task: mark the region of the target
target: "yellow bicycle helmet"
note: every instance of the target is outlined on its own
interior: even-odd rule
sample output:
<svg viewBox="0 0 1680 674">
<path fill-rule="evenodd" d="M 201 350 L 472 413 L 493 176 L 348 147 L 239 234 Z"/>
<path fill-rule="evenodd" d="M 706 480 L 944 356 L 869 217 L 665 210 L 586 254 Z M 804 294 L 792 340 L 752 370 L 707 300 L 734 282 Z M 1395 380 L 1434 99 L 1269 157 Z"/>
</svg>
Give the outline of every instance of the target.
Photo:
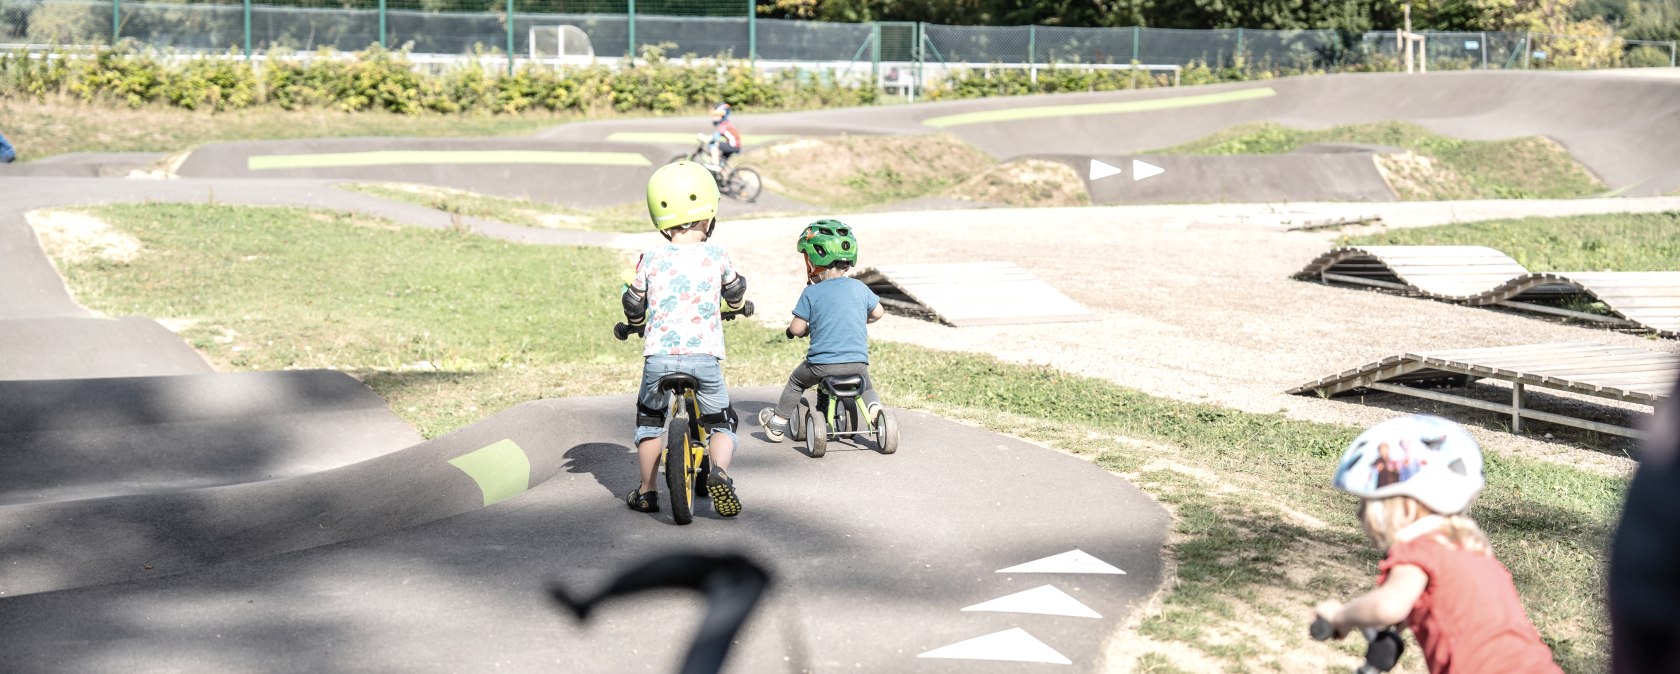
<svg viewBox="0 0 1680 674">
<path fill-rule="evenodd" d="M 682 160 L 660 167 L 649 179 L 646 190 L 648 210 L 656 229 L 663 231 L 714 218 L 718 212 L 719 192 L 712 173 L 697 163 Z"/>
</svg>

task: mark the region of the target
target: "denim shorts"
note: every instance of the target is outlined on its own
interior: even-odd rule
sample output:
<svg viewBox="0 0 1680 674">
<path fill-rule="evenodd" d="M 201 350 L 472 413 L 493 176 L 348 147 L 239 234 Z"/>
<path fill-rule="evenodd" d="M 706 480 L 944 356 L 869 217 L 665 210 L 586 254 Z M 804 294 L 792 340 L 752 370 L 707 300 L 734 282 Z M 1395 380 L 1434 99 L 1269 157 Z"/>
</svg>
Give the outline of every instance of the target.
<svg viewBox="0 0 1680 674">
<path fill-rule="evenodd" d="M 699 382 L 697 397 L 702 414 L 713 414 L 723 412 L 729 408 L 730 402 L 720 363 L 716 357 L 704 354 L 687 355 L 658 355 L 645 357 L 643 378 L 637 399 L 641 405 L 664 412 L 668 395 L 658 389 L 658 383 L 663 376 L 674 373 L 688 374 Z M 635 433 L 636 442 L 663 435 L 665 429 L 658 426 L 638 426 Z M 717 431 L 735 439 L 735 434 L 726 428 Z"/>
</svg>

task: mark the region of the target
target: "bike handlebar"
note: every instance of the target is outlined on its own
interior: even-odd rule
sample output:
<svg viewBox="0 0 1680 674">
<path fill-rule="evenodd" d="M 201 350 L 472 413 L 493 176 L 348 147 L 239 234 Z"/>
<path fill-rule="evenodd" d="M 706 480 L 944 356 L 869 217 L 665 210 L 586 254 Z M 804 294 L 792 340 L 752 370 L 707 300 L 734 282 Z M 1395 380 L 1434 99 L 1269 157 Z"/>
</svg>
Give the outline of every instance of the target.
<svg viewBox="0 0 1680 674">
<path fill-rule="evenodd" d="M 632 326 L 620 321 L 613 326 L 613 334 L 618 341 L 625 341 L 631 333 L 645 338 L 645 324 Z M 739 310 L 726 310 L 721 313 L 722 320 L 732 320 L 741 316 L 749 317 L 754 314 L 754 304 L 748 299 Z"/>
<path fill-rule="evenodd" d="M 1368 641 L 1364 664 L 1355 670 L 1355 674 L 1379 674 L 1387 672 L 1395 667 L 1404 649 L 1403 643 L 1398 634 L 1393 628 L 1376 629 L 1371 627 L 1358 630 Z M 1308 630 L 1313 640 L 1324 641 L 1335 637 L 1335 631 L 1329 622 L 1320 617 L 1315 619 Z"/>
</svg>

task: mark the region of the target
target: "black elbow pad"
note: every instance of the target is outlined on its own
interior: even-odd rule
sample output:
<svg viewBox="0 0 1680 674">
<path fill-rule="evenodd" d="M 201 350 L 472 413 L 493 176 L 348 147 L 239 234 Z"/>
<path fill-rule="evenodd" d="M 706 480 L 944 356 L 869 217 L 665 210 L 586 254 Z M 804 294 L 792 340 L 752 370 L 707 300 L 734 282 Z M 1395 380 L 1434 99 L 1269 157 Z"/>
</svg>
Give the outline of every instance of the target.
<svg viewBox="0 0 1680 674">
<path fill-rule="evenodd" d="M 645 321 L 647 306 L 647 299 L 645 295 L 638 293 L 633 289 L 626 288 L 621 298 L 623 312 L 630 325 L 639 325 Z"/>
<path fill-rule="evenodd" d="M 726 305 L 732 309 L 740 307 L 745 297 L 747 289 L 747 282 L 743 275 L 737 274 L 735 278 L 722 286 L 721 295 Z"/>
</svg>

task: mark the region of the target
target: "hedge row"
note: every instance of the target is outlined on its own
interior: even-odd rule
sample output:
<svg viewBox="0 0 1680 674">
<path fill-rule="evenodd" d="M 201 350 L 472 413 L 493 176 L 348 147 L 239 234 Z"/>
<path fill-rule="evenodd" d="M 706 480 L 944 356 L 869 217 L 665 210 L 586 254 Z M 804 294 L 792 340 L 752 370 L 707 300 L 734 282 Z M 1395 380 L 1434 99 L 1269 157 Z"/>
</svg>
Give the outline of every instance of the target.
<svg viewBox="0 0 1680 674">
<path fill-rule="evenodd" d="M 592 113 L 645 111 L 674 112 L 724 101 L 746 108 L 777 109 L 848 106 L 874 103 L 875 89 L 841 87 L 828 79 L 790 72 L 759 77 L 744 62 L 719 68 L 667 61 L 657 50 L 649 50 L 647 64 L 617 72 L 604 66 L 569 67 L 525 66 L 508 75 L 492 58 L 431 70 L 417 69 L 404 54 L 375 47 L 346 58 L 325 51 L 309 59 L 273 58 L 252 62 L 233 58 L 173 59 L 154 51 L 120 47 L 99 51 L 85 58 L 53 53 L 46 58 L 19 53 L 0 55 L 0 98 L 66 96 L 90 102 L 112 102 L 137 108 L 160 103 L 188 109 L 222 111 L 269 105 L 287 109 L 328 108 L 352 112 L 377 110 L 403 114 L 483 112 L 510 114 L 538 110 Z"/>
</svg>

